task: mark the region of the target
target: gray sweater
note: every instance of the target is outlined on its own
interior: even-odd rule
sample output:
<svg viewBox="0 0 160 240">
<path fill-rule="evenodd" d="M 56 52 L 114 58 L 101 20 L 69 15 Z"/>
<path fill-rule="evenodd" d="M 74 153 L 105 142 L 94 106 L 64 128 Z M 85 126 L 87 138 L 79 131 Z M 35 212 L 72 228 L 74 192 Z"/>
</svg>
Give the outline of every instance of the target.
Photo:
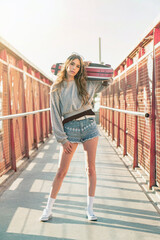
<svg viewBox="0 0 160 240">
<path fill-rule="evenodd" d="M 108 82 L 101 83 L 103 82 L 99 81 L 87 81 L 87 90 L 89 94 L 89 103 L 85 105 L 82 106 L 82 103 L 78 96 L 78 93 L 76 84 L 74 80 L 68 82 L 64 81 L 60 91 L 56 90 L 57 91 L 52 92 L 53 87 L 51 87 L 50 98 L 50 105 L 51 119 L 53 131 L 55 135 L 57 142 L 59 142 L 62 144 L 66 143 L 68 141 L 66 133 L 64 131 L 62 120 L 69 117 L 77 114 L 92 108 L 91 104 L 95 93 L 101 92 L 102 91 L 107 88 L 108 84 Z"/>
</svg>

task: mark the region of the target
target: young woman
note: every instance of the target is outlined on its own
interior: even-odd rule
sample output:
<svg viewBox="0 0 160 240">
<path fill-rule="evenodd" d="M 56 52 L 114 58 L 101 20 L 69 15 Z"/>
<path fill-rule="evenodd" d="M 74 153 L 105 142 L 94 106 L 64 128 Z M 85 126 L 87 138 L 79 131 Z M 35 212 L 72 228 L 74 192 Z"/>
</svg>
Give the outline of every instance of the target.
<svg viewBox="0 0 160 240">
<path fill-rule="evenodd" d="M 68 57 L 51 89 L 50 98 L 51 118 L 53 130 L 57 141 L 62 144 L 63 148 L 60 158 L 59 166 L 53 182 L 47 204 L 40 219 L 42 221 L 48 221 L 52 216 L 52 208 L 65 176 L 67 173 L 73 155 L 79 143 L 83 144 L 84 151 L 86 151 L 87 161 L 87 166 L 86 171 L 88 176 L 87 211 L 88 220 L 94 221 L 98 219 L 93 212 L 93 202 L 95 194 L 96 182 L 96 177 L 95 162 L 98 139 L 99 134 L 95 120 L 95 115 L 92 109 L 92 103 L 94 94 L 102 91 L 108 86 L 109 82 L 93 81 L 87 81 L 85 66 L 90 64 L 88 62 L 84 62 L 80 56 L 76 54 L 73 54 Z"/>
</svg>

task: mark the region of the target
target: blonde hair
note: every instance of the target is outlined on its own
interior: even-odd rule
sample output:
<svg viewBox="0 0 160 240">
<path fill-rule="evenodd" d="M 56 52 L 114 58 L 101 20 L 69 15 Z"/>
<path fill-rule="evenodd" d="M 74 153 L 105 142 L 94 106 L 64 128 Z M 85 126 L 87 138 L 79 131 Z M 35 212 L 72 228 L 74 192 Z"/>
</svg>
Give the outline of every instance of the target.
<svg viewBox="0 0 160 240">
<path fill-rule="evenodd" d="M 52 86 L 52 92 L 59 90 L 60 90 L 61 87 L 63 83 L 67 77 L 67 69 L 70 63 L 75 59 L 79 59 L 80 63 L 80 68 L 78 72 L 75 76 L 74 79 L 77 86 L 78 92 L 78 94 L 81 100 L 83 105 L 87 103 L 88 103 L 89 99 L 89 95 L 87 91 L 86 84 L 87 86 L 86 80 L 87 82 L 87 76 L 85 67 L 84 63 L 82 59 L 79 55 L 75 54 L 73 54 L 69 56 L 64 64 L 62 65 L 61 70 L 57 75 L 57 79 L 56 80 Z"/>
</svg>

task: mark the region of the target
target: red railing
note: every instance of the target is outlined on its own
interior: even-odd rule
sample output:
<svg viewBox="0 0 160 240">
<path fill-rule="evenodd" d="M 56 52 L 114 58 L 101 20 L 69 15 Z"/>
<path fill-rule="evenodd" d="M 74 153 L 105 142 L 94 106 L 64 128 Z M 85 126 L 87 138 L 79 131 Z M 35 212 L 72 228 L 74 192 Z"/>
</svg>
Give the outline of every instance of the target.
<svg viewBox="0 0 160 240">
<path fill-rule="evenodd" d="M 12 169 L 16 170 L 16 162 L 25 157 L 29 157 L 29 152 L 33 149 L 38 147 L 38 143 L 43 142 L 51 132 L 50 110 L 44 111 L 42 109 L 49 109 L 50 87 L 52 85 L 53 81 L 49 78 L 40 70 L 12 47 L 4 40 L 0 38 L 0 115 L 1 119 L 0 124 L 0 175 L 3 174 L 12 168 Z M 29 111 L 33 114 L 26 115 Z M 13 118 L 14 115 L 17 118 Z"/>
<path fill-rule="evenodd" d="M 24 130 L 25 146 L 25 152 L 24 157 L 30 158 L 29 157 L 29 152 L 28 135 L 28 131 L 29 127 L 27 123 L 27 116 L 32 115 L 34 115 L 38 113 L 41 113 L 41 118 L 43 112 L 50 111 L 50 108 L 46 108 L 48 109 L 43 109 L 31 112 L 29 112 L 18 114 L 14 114 L 6 116 L 0 117 L 0 121 L 9 120 L 10 120 L 10 124 L 11 132 L 10 130 L 11 146 L 11 165 L 13 170 L 16 171 L 16 164 L 15 147 L 14 133 L 13 128 L 13 121 L 14 117 L 16 119 L 20 117 L 24 117 L 25 126 Z M 34 134 L 34 140 L 35 148 L 38 148 L 37 133 L 37 127 L 36 119 L 34 116 L 34 121 L 33 123 L 35 131 Z M 43 128 L 39 129 L 38 130 L 39 131 L 41 131 L 42 138 L 42 142 L 44 142 Z M 48 133 L 51 133 L 51 126 L 50 128 L 50 132 L 46 132 L 46 137 L 48 137 Z M 45 113 L 45 118 L 44 120 L 46 125 L 47 123 L 45 120 L 47 119 Z M 43 124 L 42 125 L 43 127 Z"/>
<path fill-rule="evenodd" d="M 101 95 L 100 123 L 107 132 L 109 136 L 112 135 L 112 140 L 116 140 L 118 146 L 123 147 L 123 155 L 129 154 L 133 159 L 133 168 L 140 166 L 149 176 L 149 188 L 160 184 L 160 23 L 158 22 L 154 27 L 142 40 L 138 45 L 114 71 L 114 79 L 113 84 L 108 87 Z M 135 115 L 134 117 L 129 114 Z"/>
<path fill-rule="evenodd" d="M 148 118 L 149 117 L 149 113 L 145 113 L 133 111 L 129 111 L 120 109 L 113 108 L 100 105 L 100 108 L 103 109 L 114 111 L 119 113 L 130 114 L 135 116 L 135 127 L 134 144 L 134 155 L 133 168 L 138 167 L 138 155 L 137 157 L 138 141 L 137 135 L 138 129 L 138 116 L 140 117 L 144 117 Z M 124 147 L 123 155 L 124 157 L 127 153 L 126 148 L 127 150 L 126 143 L 126 137 L 127 133 L 126 128 L 126 121 L 124 121 Z M 120 114 L 118 114 L 118 118 L 117 133 L 117 138 L 115 139 L 119 139 L 120 133 Z M 114 115 L 112 112 L 112 131 L 111 129 L 112 135 L 112 140 L 114 140 L 113 135 L 114 137 L 113 131 L 114 133 L 114 128 L 115 124 L 114 119 Z M 105 113 L 103 112 L 101 116 L 101 117 L 103 120 L 103 122 L 108 119 L 105 118 Z M 120 143 L 118 140 L 117 142 L 117 147 L 121 146 L 120 145 Z M 125 118 L 126 120 L 126 115 Z"/>
</svg>

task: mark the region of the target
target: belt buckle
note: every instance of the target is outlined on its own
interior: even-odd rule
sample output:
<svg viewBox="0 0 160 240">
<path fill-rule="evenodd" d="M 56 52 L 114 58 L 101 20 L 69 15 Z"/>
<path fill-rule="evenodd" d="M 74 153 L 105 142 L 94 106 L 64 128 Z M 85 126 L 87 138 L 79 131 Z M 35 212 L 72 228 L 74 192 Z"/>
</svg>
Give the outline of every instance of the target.
<svg viewBox="0 0 160 240">
<path fill-rule="evenodd" d="M 75 120 L 83 120 L 87 118 L 86 116 L 81 116 L 83 117 L 79 117 L 78 119 Z"/>
</svg>

